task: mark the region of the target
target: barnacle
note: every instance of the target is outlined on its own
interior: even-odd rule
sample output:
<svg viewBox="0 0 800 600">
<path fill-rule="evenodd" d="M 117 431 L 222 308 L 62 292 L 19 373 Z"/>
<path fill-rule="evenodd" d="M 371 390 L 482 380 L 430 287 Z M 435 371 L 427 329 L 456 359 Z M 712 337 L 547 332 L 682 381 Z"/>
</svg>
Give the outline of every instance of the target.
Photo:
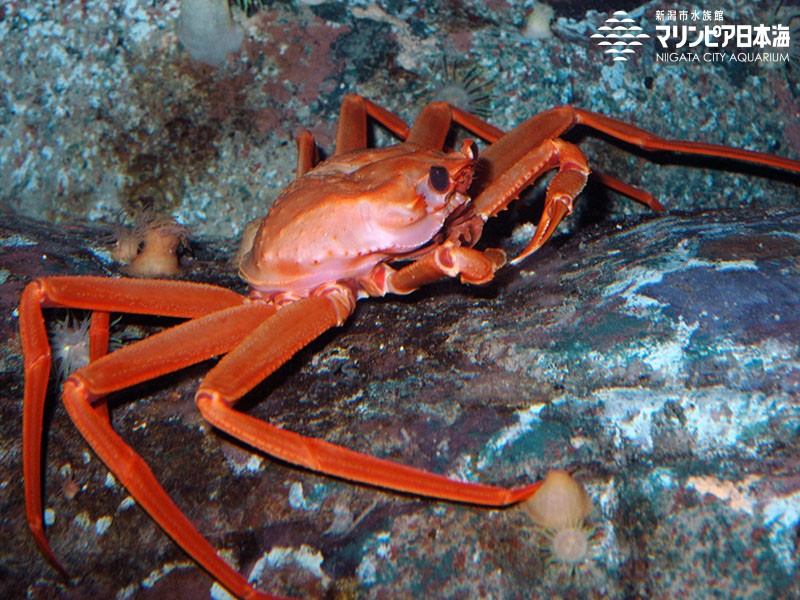
<svg viewBox="0 0 800 600">
<path fill-rule="evenodd" d="M 480 67 L 476 64 L 467 65 L 463 60 L 456 60 L 449 63 L 445 56 L 442 60 L 443 65 L 442 74 L 433 96 L 433 101 L 444 101 L 464 110 L 485 118 L 490 115 L 492 99 L 491 92 L 493 85 L 484 79 Z"/>
</svg>

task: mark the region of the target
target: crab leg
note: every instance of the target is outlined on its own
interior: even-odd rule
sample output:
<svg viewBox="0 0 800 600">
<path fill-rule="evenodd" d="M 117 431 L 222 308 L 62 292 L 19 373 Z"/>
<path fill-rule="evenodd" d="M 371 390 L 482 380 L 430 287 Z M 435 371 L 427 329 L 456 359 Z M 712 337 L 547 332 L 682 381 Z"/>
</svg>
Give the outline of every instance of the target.
<svg viewBox="0 0 800 600">
<path fill-rule="evenodd" d="M 225 562 L 176 505 L 159 483 L 145 461 L 115 433 L 108 422 L 93 409 L 93 404 L 110 393 L 227 352 L 241 342 L 250 332 L 276 312 L 273 307 L 258 303 L 231 307 L 187 322 L 124 348 L 95 362 L 73 374 L 64 384 L 63 401 L 71 418 L 88 443 L 142 507 L 178 544 L 223 585 L 240 597 L 266 597 L 254 591 L 241 576 Z"/>
<path fill-rule="evenodd" d="M 110 335 L 110 312 L 96 310 L 91 313 L 91 318 L 89 332 L 90 349 L 89 356 L 89 362 L 92 362 L 107 354 Z M 95 405 L 95 410 L 104 415 L 108 419 L 110 419 L 107 403 L 103 402 Z"/>
<path fill-rule="evenodd" d="M 340 323 L 354 307 L 355 302 L 351 292 L 337 290 L 327 295 L 301 299 L 283 308 L 255 331 L 238 347 L 224 357 L 202 382 L 196 396 L 197 405 L 204 417 L 216 427 L 244 442 L 282 460 L 333 476 L 390 489 L 438 498 L 491 506 L 502 506 L 514 503 L 533 494 L 540 484 L 510 490 L 492 486 L 467 483 L 349 450 L 335 444 L 307 437 L 282 429 L 233 409 L 237 400 L 288 360 L 290 356 L 326 330 Z"/>
<path fill-rule="evenodd" d="M 473 248 L 455 245 L 451 242 L 446 242 L 432 252 L 397 270 L 385 264 L 380 265 L 373 273 L 372 282 L 374 286 L 369 292 L 375 296 L 382 296 L 388 293 L 409 294 L 426 285 L 437 282 L 446 277 L 459 277 L 462 283 L 478 285 L 486 284 L 493 279 L 496 271 L 506 263 L 505 251 L 493 248 L 480 251 Z"/>
<path fill-rule="evenodd" d="M 397 116 L 382 107 L 359 95 L 349 94 L 343 98 L 340 109 L 335 146 L 335 156 L 354 150 L 363 149 L 368 146 L 368 135 L 367 131 L 368 117 L 373 118 L 400 139 L 405 140 L 409 132 L 409 126 Z"/>
<path fill-rule="evenodd" d="M 698 142 L 668 140 L 620 121 L 574 107 L 564 106 L 534 116 L 509 133 L 504 135 L 482 153 L 481 158 L 487 171 L 485 181 L 491 182 L 486 188 L 478 189 L 474 201 L 475 210 L 485 220 L 501 211 L 518 196 L 519 192 L 546 171 L 558 166 L 560 171 L 549 185 L 544 213 L 532 241 L 514 262 L 521 260 L 545 243 L 562 219 L 571 211 L 572 201 L 583 186 L 580 182 L 589 172 L 585 157 L 572 151 L 556 164 L 554 157 L 564 155 L 564 147 L 555 152 L 548 146 L 575 125 L 583 125 L 650 152 L 664 151 L 732 159 L 796 172 L 800 172 L 800 162 L 763 153 Z M 657 210 L 664 209 L 650 194 L 606 175 L 600 175 L 601 183 L 632 197 Z M 456 121 L 469 128 L 477 117 L 465 122 L 455 108 Z"/>
<path fill-rule="evenodd" d="M 304 131 L 299 134 L 297 139 L 298 161 L 296 176 L 300 177 L 317 165 L 319 161 L 319 151 L 313 136 L 309 131 Z"/>
<path fill-rule="evenodd" d="M 94 365 L 101 364 L 100 358 L 107 352 L 109 311 L 145 314 L 164 314 L 177 317 L 191 317 L 243 303 L 245 298 L 229 290 L 201 284 L 92 277 L 53 277 L 34 281 L 26 287 L 20 300 L 19 315 L 20 334 L 25 360 L 25 390 L 23 408 L 23 468 L 27 517 L 34 539 L 44 555 L 63 575 L 67 572 L 55 556 L 47 541 L 42 520 L 42 482 L 41 463 L 43 418 L 51 361 L 51 354 L 41 307 L 66 307 L 94 310 L 90 329 L 90 355 Z M 96 399 L 89 409 L 101 428 L 111 430 L 106 406 L 101 397 Z M 145 356 L 142 365 L 144 370 L 152 368 L 152 356 L 156 355 Z M 106 462 L 116 474 L 115 464 Z"/>
<path fill-rule="evenodd" d="M 721 145 L 697 142 L 666 139 L 622 121 L 589 111 L 573 107 L 565 106 L 541 114 L 556 123 L 560 123 L 567 130 L 576 125 L 581 124 L 650 152 L 663 151 L 732 159 L 748 163 L 758 164 L 794 172 L 800 172 L 800 162 L 766 153 L 735 148 Z M 519 129 L 525 129 L 526 122 Z"/>
<path fill-rule="evenodd" d="M 442 148 L 452 123 L 456 123 L 482 139 L 491 143 L 503 136 L 504 132 L 488 123 L 482 119 L 445 102 L 431 102 L 424 107 L 416 119 L 408 136 L 407 141 L 429 148 Z"/>
<path fill-rule="evenodd" d="M 646 191 L 619 180 L 607 174 L 594 169 L 591 174 L 594 179 L 604 186 L 641 203 L 658 212 L 667 210 L 653 195 Z"/>
</svg>

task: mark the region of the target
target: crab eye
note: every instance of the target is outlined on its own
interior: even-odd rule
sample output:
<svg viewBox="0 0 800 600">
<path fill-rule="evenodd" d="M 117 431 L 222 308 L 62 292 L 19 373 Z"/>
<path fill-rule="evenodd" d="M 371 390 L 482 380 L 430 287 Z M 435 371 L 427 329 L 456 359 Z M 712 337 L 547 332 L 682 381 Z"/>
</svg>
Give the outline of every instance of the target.
<svg viewBox="0 0 800 600">
<path fill-rule="evenodd" d="M 430 167 L 429 178 L 430 184 L 434 191 L 441 193 L 447 191 L 450 182 L 449 173 L 445 167 L 435 165 Z"/>
</svg>

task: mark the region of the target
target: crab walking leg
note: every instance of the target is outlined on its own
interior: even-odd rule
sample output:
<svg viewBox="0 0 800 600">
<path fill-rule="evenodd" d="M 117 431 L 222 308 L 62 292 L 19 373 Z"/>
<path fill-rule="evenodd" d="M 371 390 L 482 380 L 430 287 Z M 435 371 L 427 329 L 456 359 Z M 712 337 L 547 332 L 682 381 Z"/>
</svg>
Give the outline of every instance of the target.
<svg viewBox="0 0 800 600">
<path fill-rule="evenodd" d="M 23 453 L 23 474 L 25 489 L 26 514 L 30 530 L 40 550 L 47 560 L 63 575 L 67 575 L 66 569 L 61 565 L 49 545 L 44 531 L 42 493 L 42 476 L 41 469 L 45 402 L 51 368 L 51 352 L 41 308 L 42 290 L 35 284 L 31 284 L 24 289 L 20 300 L 19 311 L 19 322 L 21 341 L 24 356 L 25 376 L 22 429 Z"/>
<path fill-rule="evenodd" d="M 766 153 L 735 148 L 714 144 L 697 142 L 665 139 L 647 131 L 613 118 L 589 111 L 565 105 L 542 114 L 551 115 L 552 121 L 563 123 L 568 130 L 575 125 L 581 124 L 648 151 L 652 152 L 663 151 L 732 159 L 748 163 L 758 164 L 794 172 L 800 172 L 800 162 Z"/>
<path fill-rule="evenodd" d="M 108 346 L 110 338 L 110 313 L 107 311 L 92 311 L 89 333 L 90 347 L 89 363 L 95 361 L 108 353 Z M 103 401 L 96 404 L 94 408 L 108 419 L 110 419 L 107 403 Z"/>
<path fill-rule="evenodd" d="M 243 303 L 245 298 L 226 289 L 192 283 L 86 277 L 52 277 L 31 282 L 23 291 L 19 307 L 19 326 L 25 366 L 25 386 L 23 406 L 23 471 L 27 519 L 34 538 L 42 553 L 65 576 L 66 571 L 56 558 L 46 539 L 42 517 L 42 448 L 43 420 L 51 363 L 51 352 L 42 311 L 42 307 L 64 307 L 94 310 L 90 330 L 90 357 L 94 361 L 106 353 L 108 345 L 108 311 L 190 317 Z M 102 415 L 107 412 L 103 404 L 98 403 L 98 412 Z"/>
<path fill-rule="evenodd" d="M 585 126 L 650 152 L 663 151 L 731 159 L 800 173 L 800 162 L 763 153 L 698 142 L 667 140 L 647 131 L 605 116 L 569 106 L 564 106 L 544 112 L 529 119 L 512 131 L 504 135 L 482 153 L 481 158 L 488 173 L 486 179 L 494 189 L 491 194 L 485 195 L 489 188 L 479 190 L 478 212 L 488 218 L 503 210 L 511 200 L 515 199 L 520 186 L 510 185 L 506 192 L 496 186 L 496 179 L 509 180 L 508 175 L 516 170 L 520 161 L 525 161 L 527 155 L 550 140 L 556 139 L 577 125 Z M 604 174 L 598 174 L 600 182 L 647 205 L 656 210 L 662 210 L 663 206 L 648 193 Z"/>
<path fill-rule="evenodd" d="M 482 119 L 453 105 L 448 105 L 450 109 L 453 121 L 489 143 L 493 143 L 506 133 L 501 130 Z"/>
<path fill-rule="evenodd" d="M 296 177 L 300 177 L 316 166 L 319 161 L 319 152 L 313 135 L 308 131 L 302 131 L 297 138 L 298 162 L 297 166 Z"/>
<path fill-rule="evenodd" d="M 108 347 L 110 336 L 110 313 L 107 311 L 96 310 L 92 312 L 89 332 L 90 346 L 90 362 L 98 359 L 108 353 Z"/>
<path fill-rule="evenodd" d="M 647 206 L 653 210 L 659 212 L 667 210 L 651 193 L 626 183 L 607 174 L 593 169 L 591 174 L 594 179 L 604 186 L 626 196 Z"/>
<path fill-rule="evenodd" d="M 490 506 L 502 506 L 514 503 L 532 495 L 540 484 L 510 490 L 496 487 L 462 482 L 349 450 L 335 444 L 307 437 L 280 428 L 233 409 L 237 400 L 283 364 L 296 352 L 326 330 L 342 322 L 356 303 L 349 290 L 302 299 L 282 308 L 217 365 L 202 382 L 196 397 L 197 405 L 204 417 L 216 427 L 244 442 L 282 460 L 319 472 L 370 485 L 437 498 Z"/>
<path fill-rule="evenodd" d="M 354 150 L 365 149 L 368 144 L 368 135 L 367 131 L 368 117 L 372 118 L 391 132 L 401 140 L 405 140 L 409 132 L 409 127 L 403 120 L 389 111 L 367 99 L 357 94 L 348 94 L 343 98 L 340 110 L 335 145 L 334 155 L 339 155 Z"/>
<path fill-rule="evenodd" d="M 431 102 L 422 109 L 415 120 L 408 135 L 407 142 L 418 145 L 424 148 L 439 149 L 443 148 L 453 120 L 452 106 L 444 102 Z"/>
<path fill-rule="evenodd" d="M 489 163 L 491 172 L 501 173 L 507 171 L 530 149 L 543 143 L 547 140 L 558 138 L 577 125 L 582 125 L 650 152 L 662 151 L 732 159 L 744 162 L 763 165 L 800 173 L 800 162 L 761 152 L 733 148 L 721 145 L 689 141 L 669 140 L 619 120 L 571 106 L 563 106 L 546 111 L 528 119 L 512 131 L 499 137 L 481 156 Z M 611 181 L 618 181 L 607 176 Z"/>
<path fill-rule="evenodd" d="M 87 442 L 147 513 L 190 555 L 224 586 L 240 597 L 267 597 L 254 591 L 244 578 L 219 557 L 213 548 L 175 504 L 159 483 L 145 461 L 115 433 L 106 419 L 93 409 L 93 404 L 111 392 L 166 374 L 228 351 L 240 343 L 250 332 L 276 312 L 273 306 L 255 303 L 225 309 L 187 322 L 124 348 L 95 362 L 73 374 L 64 384 L 63 401 L 71 418 Z"/>
</svg>

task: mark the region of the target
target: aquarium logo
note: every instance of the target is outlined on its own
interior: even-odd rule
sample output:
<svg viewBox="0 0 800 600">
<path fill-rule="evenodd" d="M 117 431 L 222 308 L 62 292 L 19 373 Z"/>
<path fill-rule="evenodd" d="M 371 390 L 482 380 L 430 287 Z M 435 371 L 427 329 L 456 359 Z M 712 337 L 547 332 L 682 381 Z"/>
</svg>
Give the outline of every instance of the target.
<svg viewBox="0 0 800 600">
<path fill-rule="evenodd" d="M 657 41 L 655 58 L 656 62 L 670 63 L 707 62 L 756 62 L 787 63 L 796 51 L 792 48 L 794 32 L 790 25 L 761 23 L 756 25 L 746 24 L 725 23 L 723 10 L 710 11 L 669 9 L 655 11 Z M 791 16 L 789 23 L 796 17 Z"/>
<path fill-rule="evenodd" d="M 611 17 L 606 20 L 604 24 L 598 28 L 598 32 L 592 35 L 591 39 L 599 39 L 598 44 L 603 49 L 605 54 L 612 56 L 614 62 L 626 62 L 630 56 L 635 54 L 638 49 L 642 47 L 642 40 L 651 38 L 648 34 L 644 33 L 642 27 L 624 11 L 615 11 Z"/>
</svg>

